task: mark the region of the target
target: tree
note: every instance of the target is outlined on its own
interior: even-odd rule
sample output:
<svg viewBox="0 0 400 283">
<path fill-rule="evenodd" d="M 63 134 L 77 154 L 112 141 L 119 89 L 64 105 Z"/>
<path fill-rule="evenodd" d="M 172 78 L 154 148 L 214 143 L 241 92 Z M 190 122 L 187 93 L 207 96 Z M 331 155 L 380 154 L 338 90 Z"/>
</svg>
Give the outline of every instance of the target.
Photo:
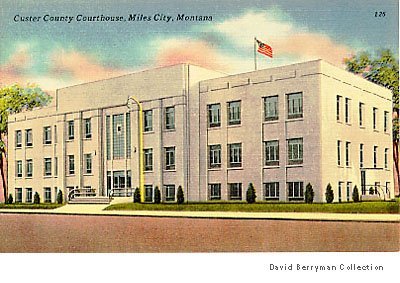
<svg viewBox="0 0 400 283">
<path fill-rule="evenodd" d="M 252 183 L 249 183 L 248 188 L 246 194 L 246 199 L 247 203 L 255 203 L 256 199 L 256 192 Z"/>
<path fill-rule="evenodd" d="M 141 202 L 141 198 L 140 189 L 137 187 L 134 192 L 133 202 L 135 203 L 139 203 Z"/>
<path fill-rule="evenodd" d="M 177 196 L 177 203 L 179 204 L 183 204 L 184 202 L 184 194 L 183 190 L 181 186 L 178 187 Z"/>
<path fill-rule="evenodd" d="M 355 184 L 352 195 L 353 202 L 359 202 L 360 200 L 358 189 L 356 185 Z"/>
<path fill-rule="evenodd" d="M 161 193 L 158 187 L 158 186 L 155 187 L 154 196 L 154 203 L 158 203 L 157 204 L 161 202 Z"/>
<path fill-rule="evenodd" d="M 59 190 L 57 196 L 57 202 L 58 204 L 62 204 L 63 202 L 63 194 L 61 190 Z"/>
<path fill-rule="evenodd" d="M 333 191 L 330 183 L 328 183 L 326 190 L 325 196 L 327 204 L 328 203 L 332 203 L 334 199 L 334 193 Z"/>
<path fill-rule="evenodd" d="M 311 184 L 309 182 L 306 187 L 305 196 L 305 202 L 308 203 L 313 203 L 314 197 L 314 192 Z"/>
<path fill-rule="evenodd" d="M 8 132 L 7 123 L 9 114 L 18 113 L 27 110 L 31 110 L 38 107 L 47 105 L 51 100 L 51 96 L 42 91 L 39 87 L 33 84 L 29 84 L 25 87 L 18 84 L 12 84 L 14 85 L 5 86 L 0 88 L 0 175 L 4 192 L 4 198 L 5 200 L 8 193 L 6 168 L 7 166 L 7 136 Z"/>
<path fill-rule="evenodd" d="M 13 204 L 13 198 L 12 194 L 9 194 L 8 198 L 6 202 L 8 204 Z"/>
<path fill-rule="evenodd" d="M 393 124 L 393 149 L 394 171 L 394 181 L 395 191 L 399 192 L 400 175 L 399 173 L 400 169 L 399 160 L 399 69 L 398 58 L 396 58 L 392 51 L 385 49 L 377 52 L 377 56 L 372 56 L 366 52 L 362 52 L 350 58 L 345 58 L 345 62 L 348 71 L 359 75 L 372 82 L 387 88 L 392 91 L 393 110 L 392 114 Z"/>
<path fill-rule="evenodd" d="M 34 204 L 40 204 L 40 197 L 38 193 L 39 192 L 35 192 L 34 197 Z"/>
</svg>

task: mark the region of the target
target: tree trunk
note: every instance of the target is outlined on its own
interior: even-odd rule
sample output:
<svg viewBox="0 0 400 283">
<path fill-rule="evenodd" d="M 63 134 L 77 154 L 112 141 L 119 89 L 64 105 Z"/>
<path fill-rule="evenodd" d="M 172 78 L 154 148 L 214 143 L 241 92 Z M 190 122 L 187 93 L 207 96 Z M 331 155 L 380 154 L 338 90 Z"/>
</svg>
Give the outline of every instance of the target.
<svg viewBox="0 0 400 283">
<path fill-rule="evenodd" d="M 0 165 L 1 183 L 3 188 L 4 198 L 4 202 L 6 202 L 8 194 L 7 185 L 7 180 L 5 172 L 5 166 L 7 165 L 5 161 L 4 163 L 4 156 L 2 151 L 0 154 Z"/>
<path fill-rule="evenodd" d="M 393 142 L 393 159 L 394 163 L 393 167 L 394 183 L 394 192 L 395 196 L 399 196 L 400 194 L 399 186 L 400 184 L 400 173 L 399 154 L 399 142 L 398 137 L 394 137 Z M 393 114 L 393 118 L 395 119 L 399 119 L 398 110 L 394 109 Z"/>
</svg>

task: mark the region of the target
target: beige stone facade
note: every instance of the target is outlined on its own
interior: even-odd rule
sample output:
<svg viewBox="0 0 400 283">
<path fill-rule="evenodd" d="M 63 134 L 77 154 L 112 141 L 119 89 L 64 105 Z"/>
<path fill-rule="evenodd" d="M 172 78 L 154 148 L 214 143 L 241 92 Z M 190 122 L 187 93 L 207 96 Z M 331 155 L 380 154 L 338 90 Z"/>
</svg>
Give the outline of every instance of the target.
<svg viewBox="0 0 400 283">
<path fill-rule="evenodd" d="M 138 106 L 127 107 L 127 98 L 133 96 L 140 101 L 144 112 L 144 180 L 146 201 L 154 201 L 154 187 L 160 187 L 163 202 L 176 201 L 177 188 L 182 185 L 187 201 L 245 200 L 249 182 L 255 186 L 258 201 L 302 201 L 307 183 L 312 184 L 315 194 L 315 201 L 324 202 L 326 186 L 330 183 L 334 191 L 335 201 L 349 201 L 355 184 L 364 198 L 393 198 L 393 184 L 391 134 L 391 92 L 319 60 L 229 76 L 221 73 L 186 64 L 154 69 L 110 79 L 58 89 L 53 106 L 9 116 L 9 190 L 17 201 L 30 202 L 35 192 L 40 194 L 42 201 L 55 202 L 57 191 L 62 190 L 66 199 L 70 191 L 90 191 L 99 196 L 132 195 L 132 189 L 139 186 L 139 147 Z M 365 171 L 366 189 L 362 191 L 361 171 Z"/>
</svg>

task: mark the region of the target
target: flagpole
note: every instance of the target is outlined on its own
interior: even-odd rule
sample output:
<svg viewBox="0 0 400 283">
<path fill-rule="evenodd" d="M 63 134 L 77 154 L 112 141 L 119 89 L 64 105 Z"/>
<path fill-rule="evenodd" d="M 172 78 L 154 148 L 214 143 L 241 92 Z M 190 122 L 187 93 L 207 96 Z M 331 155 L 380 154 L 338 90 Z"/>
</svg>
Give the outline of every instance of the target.
<svg viewBox="0 0 400 283">
<path fill-rule="evenodd" d="M 254 37 L 254 58 L 255 70 L 257 70 L 257 63 L 256 48 L 256 37 Z"/>
</svg>

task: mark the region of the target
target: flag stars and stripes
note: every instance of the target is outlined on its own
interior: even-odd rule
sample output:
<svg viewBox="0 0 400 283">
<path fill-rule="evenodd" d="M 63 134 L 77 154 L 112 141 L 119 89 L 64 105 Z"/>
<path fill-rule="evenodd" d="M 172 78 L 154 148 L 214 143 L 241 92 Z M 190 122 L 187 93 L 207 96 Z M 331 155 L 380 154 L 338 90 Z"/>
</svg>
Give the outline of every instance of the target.
<svg viewBox="0 0 400 283">
<path fill-rule="evenodd" d="M 255 39 L 258 45 L 258 47 L 257 52 L 258 52 L 271 58 L 273 58 L 273 52 L 272 47 L 262 42 L 257 39 Z"/>
</svg>

